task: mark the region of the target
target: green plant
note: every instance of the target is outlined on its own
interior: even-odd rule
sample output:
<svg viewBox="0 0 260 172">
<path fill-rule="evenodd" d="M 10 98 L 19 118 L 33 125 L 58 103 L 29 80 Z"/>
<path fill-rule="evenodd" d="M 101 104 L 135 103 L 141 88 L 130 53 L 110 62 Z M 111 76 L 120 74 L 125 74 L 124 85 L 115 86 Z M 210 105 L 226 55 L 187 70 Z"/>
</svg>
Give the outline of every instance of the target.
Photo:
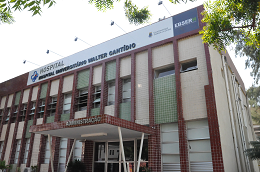
<svg viewBox="0 0 260 172">
<path fill-rule="evenodd" d="M 0 162 L 0 168 L 1 170 L 8 169 L 12 169 L 12 165 L 7 165 L 5 164 L 5 160 L 1 161 Z"/>
<path fill-rule="evenodd" d="M 31 166 L 31 168 L 32 172 L 37 172 L 38 166 L 37 168 L 37 164 L 36 166 Z"/>
<path fill-rule="evenodd" d="M 151 172 L 150 168 L 149 168 L 145 166 L 139 168 L 139 172 Z"/>
<path fill-rule="evenodd" d="M 68 172 L 84 172 L 85 171 L 85 167 L 83 162 L 77 159 L 73 160 L 75 161 L 71 161 L 69 162 L 67 168 L 68 166 Z"/>
<path fill-rule="evenodd" d="M 21 171 L 20 167 L 17 167 L 17 172 L 21 172 Z"/>
</svg>

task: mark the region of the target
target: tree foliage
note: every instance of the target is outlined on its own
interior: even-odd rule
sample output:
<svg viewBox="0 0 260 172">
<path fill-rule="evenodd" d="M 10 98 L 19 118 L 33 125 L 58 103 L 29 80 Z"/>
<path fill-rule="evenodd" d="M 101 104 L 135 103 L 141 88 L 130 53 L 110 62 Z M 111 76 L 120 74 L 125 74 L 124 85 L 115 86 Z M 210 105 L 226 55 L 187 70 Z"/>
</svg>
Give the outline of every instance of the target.
<svg viewBox="0 0 260 172">
<path fill-rule="evenodd" d="M 252 147 L 247 149 L 246 151 L 245 151 L 247 155 L 250 159 L 255 160 L 260 159 L 260 144 L 259 140 L 257 141 L 251 141 L 250 143 Z"/>
<path fill-rule="evenodd" d="M 3 8 L 0 8 L 0 24 L 3 23 L 12 24 L 14 21 L 14 19 L 11 13 L 7 11 L 5 12 L 4 13 Z"/>
<path fill-rule="evenodd" d="M 258 124 L 260 124 L 260 87 L 251 86 L 247 91 L 247 95 L 249 100 L 250 109 L 253 121 Z"/>
<path fill-rule="evenodd" d="M 228 45 L 235 44 L 235 51 L 237 56 L 247 56 L 246 67 L 251 67 L 252 69 L 251 75 L 255 78 L 256 84 L 260 77 L 258 71 L 260 67 L 259 51 L 260 45 L 260 26 L 259 28 L 260 17 L 259 12 L 260 8 L 260 4 L 259 0 L 216 0 L 214 1 L 209 1 L 204 4 L 205 11 L 202 13 L 204 17 L 202 21 L 208 24 L 206 24 L 200 33 L 203 34 L 203 41 L 207 43 L 212 45 L 220 50 L 224 50 Z"/>
</svg>

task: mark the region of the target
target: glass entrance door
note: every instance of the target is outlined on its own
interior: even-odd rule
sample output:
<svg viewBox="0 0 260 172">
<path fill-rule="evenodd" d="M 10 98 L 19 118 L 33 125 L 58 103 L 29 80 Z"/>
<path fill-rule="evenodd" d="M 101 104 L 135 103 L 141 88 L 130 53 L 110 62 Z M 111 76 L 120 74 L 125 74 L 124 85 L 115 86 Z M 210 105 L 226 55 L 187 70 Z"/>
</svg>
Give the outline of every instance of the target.
<svg viewBox="0 0 260 172">
<path fill-rule="evenodd" d="M 118 142 L 96 142 L 95 144 L 94 161 L 94 172 L 124 172 L 124 168 L 123 159 L 120 147 L 120 143 Z M 140 140 L 134 139 L 136 140 L 123 141 L 124 151 L 125 155 L 126 167 L 129 168 L 130 172 L 135 172 L 136 170 L 138 159 L 139 152 Z M 146 138 L 144 141 L 142 154 L 141 159 L 141 166 L 147 166 L 148 164 L 148 142 Z"/>
</svg>

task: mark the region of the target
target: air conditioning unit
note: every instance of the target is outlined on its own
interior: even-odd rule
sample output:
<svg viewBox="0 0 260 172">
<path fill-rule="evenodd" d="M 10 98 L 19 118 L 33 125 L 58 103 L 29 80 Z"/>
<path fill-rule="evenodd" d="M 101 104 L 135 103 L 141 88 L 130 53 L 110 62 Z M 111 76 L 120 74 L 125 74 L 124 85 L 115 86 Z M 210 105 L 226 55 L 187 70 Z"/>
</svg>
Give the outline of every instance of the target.
<svg viewBox="0 0 260 172">
<path fill-rule="evenodd" d="M 31 168 L 30 167 L 26 167 L 23 172 L 31 172 Z"/>
</svg>

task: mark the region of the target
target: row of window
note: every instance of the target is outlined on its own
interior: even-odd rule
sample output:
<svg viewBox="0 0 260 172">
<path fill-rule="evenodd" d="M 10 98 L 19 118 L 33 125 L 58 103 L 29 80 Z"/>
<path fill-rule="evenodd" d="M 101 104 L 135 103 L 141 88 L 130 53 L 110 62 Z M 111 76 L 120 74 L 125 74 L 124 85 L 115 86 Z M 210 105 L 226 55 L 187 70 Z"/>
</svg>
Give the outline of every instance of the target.
<svg viewBox="0 0 260 172">
<path fill-rule="evenodd" d="M 170 67 L 157 70 L 156 69 L 154 75 L 156 79 L 157 78 L 158 78 L 170 75 L 175 74 L 175 67 L 173 66 Z M 182 73 L 198 69 L 197 65 L 197 61 L 195 58 L 194 60 L 184 63 L 181 64 L 181 70 L 180 72 Z"/>
</svg>

